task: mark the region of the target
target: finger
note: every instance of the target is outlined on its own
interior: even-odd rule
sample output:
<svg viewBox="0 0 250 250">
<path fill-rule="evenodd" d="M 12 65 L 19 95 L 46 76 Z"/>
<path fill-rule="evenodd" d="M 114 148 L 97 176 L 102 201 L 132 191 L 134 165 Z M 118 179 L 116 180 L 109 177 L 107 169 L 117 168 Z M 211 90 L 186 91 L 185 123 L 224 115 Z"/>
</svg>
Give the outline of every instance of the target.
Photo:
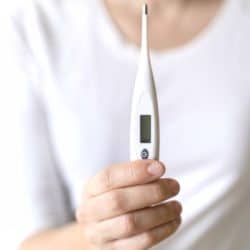
<svg viewBox="0 0 250 250">
<path fill-rule="evenodd" d="M 171 235 L 177 230 L 181 223 L 181 219 L 179 216 L 179 218 L 171 222 L 157 227 L 153 229 L 131 237 L 126 239 L 118 240 L 111 242 L 110 245 L 112 249 L 147 249 L 157 244 L 167 238 Z"/>
<path fill-rule="evenodd" d="M 155 180 L 160 177 L 164 174 L 165 170 L 163 163 L 157 161 L 151 160 L 138 160 L 136 161 L 110 166 L 99 173 L 90 180 L 86 186 L 85 190 L 85 194 L 87 197 L 91 196 L 95 196 L 109 191 L 113 189 L 147 183 Z"/>
<path fill-rule="evenodd" d="M 149 230 L 161 225 L 165 224 L 178 218 L 180 215 L 182 208 L 179 202 L 175 201 L 172 201 L 167 203 L 153 207 L 148 208 L 140 210 L 134 212 L 119 216 L 109 220 L 103 221 L 97 224 L 97 234 L 100 235 L 103 242 L 112 241 L 116 239 L 128 238 L 132 236 Z"/>
<path fill-rule="evenodd" d="M 84 206 L 81 206 L 78 211 L 77 216 L 79 222 L 91 221 L 108 219 L 128 212 L 148 207 L 154 204 L 156 204 L 177 195 L 180 189 L 178 182 L 172 179 L 160 179 L 158 181 L 143 185 L 141 185 L 114 190 L 110 192 L 88 199 Z"/>
</svg>

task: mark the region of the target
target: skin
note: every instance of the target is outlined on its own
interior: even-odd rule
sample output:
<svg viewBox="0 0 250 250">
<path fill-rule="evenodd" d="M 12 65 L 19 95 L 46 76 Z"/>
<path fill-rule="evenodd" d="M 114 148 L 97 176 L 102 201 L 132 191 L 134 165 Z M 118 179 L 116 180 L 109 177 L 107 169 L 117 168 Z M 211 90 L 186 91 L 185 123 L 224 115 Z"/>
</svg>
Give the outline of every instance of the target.
<svg viewBox="0 0 250 250">
<path fill-rule="evenodd" d="M 213 19 L 224 2 L 223 0 L 152 0 L 148 2 L 150 14 L 149 17 L 149 36 L 151 49 L 158 51 L 165 51 L 182 46 L 190 42 L 200 33 L 206 28 Z M 132 1 L 134 0 L 105 0 L 106 7 L 111 17 L 117 28 L 122 34 L 126 41 L 136 44 L 139 48 L 141 39 L 140 35 L 141 33 L 141 7 L 144 0 Z"/>
<path fill-rule="evenodd" d="M 178 194 L 180 188 L 178 182 L 172 179 L 158 179 L 165 173 L 165 168 L 163 164 L 155 161 L 137 161 L 111 166 L 106 169 L 93 178 L 87 186 L 83 201 L 81 206 L 77 212 L 77 221 L 82 224 L 85 237 L 89 242 L 94 250 L 101 249 L 105 250 L 114 249 L 147 249 L 168 236 L 176 230 L 180 223 L 181 205 L 175 201 L 168 202 L 165 204 L 155 205 Z M 149 167 L 154 171 L 148 172 Z"/>
<path fill-rule="evenodd" d="M 85 187 L 81 203 L 76 212 L 76 221 L 69 225 L 37 233 L 24 240 L 20 247 L 20 250 L 121 250 L 129 249 L 134 250 L 148 249 L 169 237 L 176 232 L 181 223 L 181 214 L 182 208 L 180 203 L 169 199 L 178 194 L 180 187 L 178 181 L 168 178 L 161 178 L 165 171 L 164 163 L 150 160 L 144 160 L 119 164 L 107 167 L 95 176 L 91 178 Z M 150 16 L 149 30 L 151 48 L 159 51 L 171 49 L 185 44 L 190 41 L 206 27 L 216 14 L 222 2 L 221 0 L 149 0 Z M 127 40 L 140 46 L 140 15 L 142 0 L 105 0 L 105 4 L 116 26 Z M 154 166 L 154 174 L 148 171 L 149 165 Z"/>
</svg>

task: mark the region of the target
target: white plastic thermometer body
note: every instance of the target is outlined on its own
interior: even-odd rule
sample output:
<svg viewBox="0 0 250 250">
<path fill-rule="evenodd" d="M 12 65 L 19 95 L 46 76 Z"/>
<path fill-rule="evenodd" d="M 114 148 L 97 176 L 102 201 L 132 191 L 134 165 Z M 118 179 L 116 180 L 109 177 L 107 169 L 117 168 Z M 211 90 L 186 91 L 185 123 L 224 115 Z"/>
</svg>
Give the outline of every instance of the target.
<svg viewBox="0 0 250 250">
<path fill-rule="evenodd" d="M 149 49 L 148 42 L 148 9 L 146 3 L 143 7 L 142 20 L 142 37 L 141 52 L 139 66 L 135 84 L 132 105 L 131 121 L 130 136 L 130 161 L 141 159 L 152 159 L 159 160 L 159 146 L 160 142 L 159 133 L 159 117 L 157 96 L 156 91 L 153 74 L 151 66 Z"/>
</svg>

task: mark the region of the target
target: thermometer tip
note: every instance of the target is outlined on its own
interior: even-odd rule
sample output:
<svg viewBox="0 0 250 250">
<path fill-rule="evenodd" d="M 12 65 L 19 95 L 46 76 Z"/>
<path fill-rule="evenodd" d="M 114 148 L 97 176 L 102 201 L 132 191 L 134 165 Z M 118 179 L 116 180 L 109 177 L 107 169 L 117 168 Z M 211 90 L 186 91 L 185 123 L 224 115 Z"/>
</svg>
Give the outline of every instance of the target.
<svg viewBox="0 0 250 250">
<path fill-rule="evenodd" d="M 148 5 L 145 3 L 143 6 L 143 13 L 146 15 L 148 15 Z"/>
</svg>

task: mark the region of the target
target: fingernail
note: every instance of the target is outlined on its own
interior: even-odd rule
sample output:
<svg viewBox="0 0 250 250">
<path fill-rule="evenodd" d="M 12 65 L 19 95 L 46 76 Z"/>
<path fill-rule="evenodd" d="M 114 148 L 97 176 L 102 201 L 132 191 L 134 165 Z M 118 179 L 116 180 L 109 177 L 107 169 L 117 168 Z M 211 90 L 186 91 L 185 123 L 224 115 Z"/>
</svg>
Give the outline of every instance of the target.
<svg viewBox="0 0 250 250">
<path fill-rule="evenodd" d="M 181 218 L 179 218 L 173 221 L 173 226 L 178 226 L 181 222 Z"/>
<path fill-rule="evenodd" d="M 179 202 L 175 202 L 174 205 L 176 213 L 179 214 L 182 212 L 182 207 L 180 203 Z"/>
<path fill-rule="evenodd" d="M 149 165 L 147 170 L 149 171 L 147 172 L 154 176 L 161 176 L 164 172 L 164 168 L 161 164 L 157 162 L 153 162 L 153 163 Z"/>
<path fill-rule="evenodd" d="M 173 194 L 178 194 L 180 190 L 180 186 L 178 182 L 173 180 L 170 182 L 170 187 L 173 192 Z"/>
</svg>

